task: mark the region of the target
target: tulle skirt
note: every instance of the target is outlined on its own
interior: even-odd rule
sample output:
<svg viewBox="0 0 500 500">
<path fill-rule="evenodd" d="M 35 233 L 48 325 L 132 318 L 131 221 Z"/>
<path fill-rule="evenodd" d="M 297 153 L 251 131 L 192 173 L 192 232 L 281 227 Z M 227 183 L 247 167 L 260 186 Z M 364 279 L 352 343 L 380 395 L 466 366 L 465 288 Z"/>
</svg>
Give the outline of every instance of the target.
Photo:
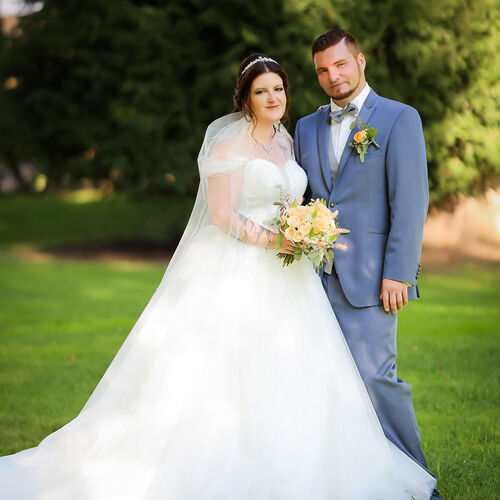
<svg viewBox="0 0 500 500">
<path fill-rule="evenodd" d="M 119 500 L 392 500 L 429 499 L 436 480 L 393 445 L 385 437 L 319 279 L 306 259 L 283 269 L 274 252 L 229 239 L 218 229 L 210 225 L 201 230 L 173 265 L 80 414 L 75 419 L 43 440 L 38 446 L 0 459 L 0 499 Z"/>
</svg>

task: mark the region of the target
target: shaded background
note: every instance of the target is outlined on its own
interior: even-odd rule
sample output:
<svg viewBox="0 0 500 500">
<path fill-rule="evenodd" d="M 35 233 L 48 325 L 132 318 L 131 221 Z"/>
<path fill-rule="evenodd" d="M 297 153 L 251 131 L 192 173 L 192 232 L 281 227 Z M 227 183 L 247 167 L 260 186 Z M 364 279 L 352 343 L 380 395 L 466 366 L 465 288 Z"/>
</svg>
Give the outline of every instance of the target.
<svg viewBox="0 0 500 500">
<path fill-rule="evenodd" d="M 48 0 L 41 2 L 0 1 L 2 32 L 0 39 L 0 370 L 0 454 L 32 446 L 77 414 L 156 287 L 191 210 L 198 179 L 196 159 L 208 123 L 231 110 L 234 81 L 240 61 L 251 52 L 262 52 L 280 61 L 288 71 L 291 87 L 291 134 L 297 119 L 327 102 L 314 73 L 310 53 L 311 42 L 320 34 L 335 28 L 349 29 L 358 39 L 367 60 L 367 82 L 381 95 L 413 105 L 422 116 L 428 156 L 431 208 L 424 232 L 422 299 L 399 315 L 399 368 L 413 386 L 417 415 L 431 469 L 437 472 L 445 498 L 498 498 L 498 397 L 500 270 L 500 2 L 496 0 L 355 0 L 219 1 Z"/>
<path fill-rule="evenodd" d="M 22 162 L 32 162 L 46 177 L 46 184 L 39 180 L 37 190 L 80 187 L 84 178 L 117 190 L 167 190 L 179 193 L 192 193 L 198 181 L 195 160 L 206 127 L 213 119 L 232 110 L 232 90 L 240 59 L 258 50 L 280 61 L 289 73 L 292 95 L 291 132 L 297 118 L 311 112 L 327 100 L 315 79 L 309 47 L 316 36 L 335 27 L 344 27 L 356 35 L 367 59 L 367 80 L 379 94 L 413 105 L 421 114 L 426 135 L 432 203 L 436 203 L 452 196 L 484 190 L 492 176 L 500 173 L 500 19 L 497 0 L 441 0 L 433 3 L 426 0 L 344 0 L 336 3 L 323 0 L 252 1 L 192 0 L 151 1 L 47 0 L 40 11 L 19 18 L 16 26 L 5 21 L 0 50 L 0 81 L 5 82 L 1 91 L 0 159 L 26 190 L 32 188 L 19 172 Z"/>
</svg>

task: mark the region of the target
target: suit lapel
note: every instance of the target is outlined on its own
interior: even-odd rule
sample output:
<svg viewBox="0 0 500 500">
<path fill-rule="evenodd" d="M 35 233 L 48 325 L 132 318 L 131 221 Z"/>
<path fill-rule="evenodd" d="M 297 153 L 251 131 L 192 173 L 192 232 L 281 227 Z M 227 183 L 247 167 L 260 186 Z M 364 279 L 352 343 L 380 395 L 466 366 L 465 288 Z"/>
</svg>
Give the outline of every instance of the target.
<svg viewBox="0 0 500 500">
<path fill-rule="evenodd" d="M 330 131 L 330 106 L 327 106 L 318 112 L 317 127 L 317 144 L 319 155 L 320 165 L 325 184 L 330 192 L 332 189 L 332 176 L 330 170 L 330 163 L 328 146 L 331 140 Z"/>
<path fill-rule="evenodd" d="M 368 123 L 370 117 L 374 110 L 374 106 L 378 96 L 375 92 L 371 89 L 359 113 L 360 118 L 363 122 Z M 354 150 L 353 148 L 348 145 L 353 141 L 355 133 L 359 130 L 357 126 L 350 132 L 349 137 L 345 145 L 339 164 L 337 178 L 338 180 L 349 159 Z"/>
</svg>

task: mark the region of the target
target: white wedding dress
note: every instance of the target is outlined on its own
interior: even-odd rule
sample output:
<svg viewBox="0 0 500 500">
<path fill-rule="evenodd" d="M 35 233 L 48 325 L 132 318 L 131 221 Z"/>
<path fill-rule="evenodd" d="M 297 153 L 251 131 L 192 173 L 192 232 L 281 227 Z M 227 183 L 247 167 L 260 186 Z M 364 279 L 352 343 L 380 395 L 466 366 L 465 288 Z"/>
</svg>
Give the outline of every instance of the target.
<svg viewBox="0 0 500 500">
<path fill-rule="evenodd" d="M 80 414 L 72 421 L 43 440 L 38 446 L 0 459 L 0 500 L 392 500 L 429 499 L 436 480 L 386 439 L 320 281 L 306 258 L 284 269 L 275 252 L 238 241 L 210 223 L 207 216 L 210 200 L 206 190 L 211 176 L 233 176 L 238 163 L 237 213 L 262 225 L 274 215 L 275 203 L 284 188 L 294 198 L 305 192 L 306 175 L 289 154 L 280 166 L 270 160 L 225 151 L 225 160 L 216 157 L 217 146 L 223 151 L 237 118 L 233 116 L 215 127 L 218 146 L 206 145 L 199 158 L 202 183 L 188 228 L 160 286 Z"/>
</svg>

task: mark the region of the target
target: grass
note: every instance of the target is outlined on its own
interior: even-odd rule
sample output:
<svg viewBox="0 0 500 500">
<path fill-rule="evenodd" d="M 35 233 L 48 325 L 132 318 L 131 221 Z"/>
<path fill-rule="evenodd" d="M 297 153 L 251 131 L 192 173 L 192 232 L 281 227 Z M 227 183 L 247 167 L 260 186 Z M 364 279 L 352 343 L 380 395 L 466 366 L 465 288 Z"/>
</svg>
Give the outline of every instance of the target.
<svg viewBox="0 0 500 500">
<path fill-rule="evenodd" d="M 398 343 L 399 376 L 410 383 L 413 389 L 414 402 L 423 443 L 430 469 L 438 474 L 440 492 L 448 499 L 497 499 L 500 495 L 497 479 L 499 468 L 499 404 L 500 318 L 500 269 L 485 270 L 472 267 L 455 274 L 422 275 L 421 286 L 423 296 L 416 304 L 412 304 L 399 316 Z"/>
<path fill-rule="evenodd" d="M 0 407 L 0 455 L 35 445 L 47 434 L 73 418 L 81 408 L 155 289 L 162 275 L 164 266 L 158 265 L 111 266 L 107 264 L 88 262 L 25 262 L 0 253 L 0 274 L 2 281 L 0 293 L 0 392 L 2 403 Z"/>
<path fill-rule="evenodd" d="M 164 271 L 164 265 L 151 263 L 72 261 L 28 261 L 11 254 L 10 249 L 17 244 L 52 244 L 109 236 L 108 225 L 113 228 L 113 237 L 136 236 L 137 231 L 150 237 L 160 237 L 171 222 L 151 220 L 151 226 L 140 225 L 140 217 L 159 217 L 171 207 L 165 200 L 155 201 L 132 202 L 125 199 L 96 201 L 63 210 L 67 203 L 52 197 L 42 200 L 10 196 L 0 200 L 0 236 L 8 236 L 0 255 L 0 456 L 32 446 L 77 415 L 154 291 Z M 405 309 L 399 316 L 399 376 L 411 384 L 423 443 L 430 469 L 438 474 L 440 491 L 446 499 L 495 499 L 500 497 L 497 480 L 499 464 L 498 441 L 498 382 L 500 354 L 500 269 L 467 267 L 455 274 L 423 274 L 421 281 L 422 298 Z M 35 217 L 45 221 L 45 230 L 34 234 L 37 225 L 23 209 L 29 212 L 39 207 Z M 124 219 L 115 225 L 110 223 L 118 213 Z M 16 220 L 26 222 L 24 227 L 13 227 Z"/>
</svg>

